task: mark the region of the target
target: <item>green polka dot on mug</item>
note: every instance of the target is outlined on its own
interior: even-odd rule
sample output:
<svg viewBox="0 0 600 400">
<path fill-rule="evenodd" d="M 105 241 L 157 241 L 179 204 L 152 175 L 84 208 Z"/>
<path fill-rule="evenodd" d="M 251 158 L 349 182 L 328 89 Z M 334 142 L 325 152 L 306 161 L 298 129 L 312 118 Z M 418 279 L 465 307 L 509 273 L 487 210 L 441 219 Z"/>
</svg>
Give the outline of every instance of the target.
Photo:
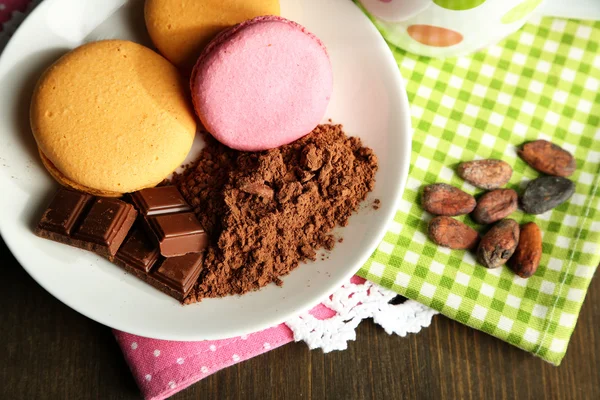
<svg viewBox="0 0 600 400">
<path fill-rule="evenodd" d="M 501 19 L 502 23 L 506 24 L 510 24 L 521 20 L 530 15 L 542 2 L 542 0 L 526 0 L 516 6 L 506 13 Z"/>
<path fill-rule="evenodd" d="M 439 6 L 447 9 L 460 11 L 464 10 L 468 10 L 479 6 L 487 0 L 433 0 L 435 4 Z"/>
</svg>

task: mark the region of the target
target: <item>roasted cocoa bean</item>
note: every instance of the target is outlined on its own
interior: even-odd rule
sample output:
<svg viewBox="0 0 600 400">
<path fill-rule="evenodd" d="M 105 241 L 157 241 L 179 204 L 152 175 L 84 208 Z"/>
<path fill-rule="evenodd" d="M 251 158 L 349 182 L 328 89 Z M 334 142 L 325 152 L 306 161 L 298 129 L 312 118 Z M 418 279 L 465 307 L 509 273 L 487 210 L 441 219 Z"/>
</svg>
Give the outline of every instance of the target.
<svg viewBox="0 0 600 400">
<path fill-rule="evenodd" d="M 513 256 L 510 258 L 509 263 L 510 268 L 519 276 L 523 278 L 528 278 L 534 274 L 538 268 L 542 253 L 542 236 L 540 228 L 533 222 L 530 222 L 525 224 L 521 227 L 519 243 Z"/>
<path fill-rule="evenodd" d="M 537 141 L 526 143 L 518 152 L 519 156 L 533 168 L 542 173 L 554 176 L 564 177 L 568 177 L 572 175 L 576 168 L 576 162 L 574 158 L 569 152 L 554 144 L 545 140 L 537 140 Z"/>
<path fill-rule="evenodd" d="M 477 252 L 477 259 L 483 266 L 490 269 L 497 268 L 505 264 L 513 254 L 519 242 L 520 230 L 518 223 L 511 219 L 504 219 L 492 227 L 482 238 L 479 244 Z"/>
<path fill-rule="evenodd" d="M 500 188 L 506 184 L 510 180 L 513 171 L 509 164 L 501 160 L 489 159 L 484 160 L 478 160 L 461 163 L 457 168 L 457 172 L 460 177 L 466 181 L 477 187 L 488 190 Z"/>
<path fill-rule="evenodd" d="M 526 213 L 533 214 L 541 214 L 558 206 L 567 201 L 575 193 L 575 184 L 568 179 L 561 177 L 547 176 L 538 178 L 529 182 L 521 199 L 521 206 Z"/>
<path fill-rule="evenodd" d="M 486 193 L 478 200 L 477 205 L 472 214 L 473 219 L 478 223 L 483 224 L 490 224 L 505 218 L 518 209 L 518 195 L 513 189 L 498 189 L 493 191 Z"/>
<path fill-rule="evenodd" d="M 422 205 L 425 210 L 434 215 L 453 216 L 468 214 L 475 208 L 476 202 L 474 197 L 453 186 L 441 183 L 425 186 L 422 197 Z"/>
<path fill-rule="evenodd" d="M 479 235 L 475 230 L 463 223 L 452 218 L 444 216 L 439 216 L 434 218 L 430 221 L 428 230 L 430 239 L 436 244 L 453 249 L 472 249 L 476 247 L 479 239 Z"/>
</svg>

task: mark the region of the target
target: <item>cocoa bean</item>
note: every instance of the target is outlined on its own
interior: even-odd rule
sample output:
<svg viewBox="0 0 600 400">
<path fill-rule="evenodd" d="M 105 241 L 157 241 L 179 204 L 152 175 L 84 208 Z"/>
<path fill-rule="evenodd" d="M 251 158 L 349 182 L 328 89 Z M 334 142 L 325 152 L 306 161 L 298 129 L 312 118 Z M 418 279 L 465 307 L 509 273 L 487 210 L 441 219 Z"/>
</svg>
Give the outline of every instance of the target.
<svg viewBox="0 0 600 400">
<path fill-rule="evenodd" d="M 513 189 L 498 189 L 493 191 L 486 193 L 478 200 L 477 205 L 472 214 L 473 219 L 478 223 L 483 224 L 490 224 L 505 218 L 518 209 L 518 195 Z"/>
<path fill-rule="evenodd" d="M 572 175 L 576 168 L 576 162 L 574 158 L 569 152 L 554 144 L 545 140 L 537 140 L 537 141 L 526 143 L 518 152 L 519 156 L 533 168 L 542 173 L 554 176 L 564 177 L 568 177 Z"/>
<path fill-rule="evenodd" d="M 533 214 L 541 214 L 558 206 L 567 201 L 575 193 L 575 184 L 568 179 L 561 177 L 546 176 L 538 178 L 529 182 L 521 199 L 521 206 L 526 213 Z"/>
<path fill-rule="evenodd" d="M 521 227 L 519 243 L 513 256 L 510 258 L 509 263 L 510 268 L 519 276 L 523 278 L 528 278 L 535 273 L 538 267 L 542 253 L 542 235 L 539 227 L 534 222 L 530 222 L 525 224 Z"/>
<path fill-rule="evenodd" d="M 510 180 L 513 171 L 509 164 L 501 160 L 489 159 L 484 160 L 478 160 L 461 163 L 457 169 L 457 173 L 461 178 L 475 186 L 487 190 L 496 189 L 505 185 Z"/>
<path fill-rule="evenodd" d="M 519 242 L 520 230 L 518 223 L 511 219 L 504 219 L 496 224 L 482 237 L 477 250 L 477 259 L 483 266 L 490 269 L 497 268 L 505 264 L 513 254 Z"/>
<path fill-rule="evenodd" d="M 425 186 L 422 197 L 422 205 L 425 210 L 434 215 L 453 216 L 468 214 L 475 208 L 476 202 L 474 197 L 453 186 L 441 183 Z"/>
<path fill-rule="evenodd" d="M 439 216 L 434 218 L 430 221 L 428 230 L 430 239 L 436 244 L 453 249 L 471 249 L 475 248 L 479 239 L 479 235 L 475 230 L 461 222 L 449 217 L 443 216 Z"/>
</svg>

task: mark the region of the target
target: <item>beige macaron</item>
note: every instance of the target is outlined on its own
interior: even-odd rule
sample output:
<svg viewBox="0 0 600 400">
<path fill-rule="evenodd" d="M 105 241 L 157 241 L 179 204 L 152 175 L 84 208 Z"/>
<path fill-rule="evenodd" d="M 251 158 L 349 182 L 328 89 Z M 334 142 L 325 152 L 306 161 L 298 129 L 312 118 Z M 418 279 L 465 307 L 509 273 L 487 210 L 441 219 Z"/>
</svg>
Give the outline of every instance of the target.
<svg viewBox="0 0 600 400">
<path fill-rule="evenodd" d="M 232 26 L 258 16 L 269 15 L 280 15 L 280 6 L 278 0 L 197 0 L 193 1 L 177 0 L 145 0 L 145 18 L 148 31 L 156 47 L 169 60 L 186 72 L 190 72 L 205 46 L 221 31 Z"/>
<path fill-rule="evenodd" d="M 186 93 L 186 85 L 173 65 L 152 50 L 130 41 L 110 40 L 86 44 L 66 54 L 44 72 L 34 91 L 30 110 L 31 126 L 44 164 L 53 177 L 66 186 L 98 195 L 115 196 L 157 185 L 184 161 L 192 145 L 196 131 L 195 118 Z"/>
</svg>

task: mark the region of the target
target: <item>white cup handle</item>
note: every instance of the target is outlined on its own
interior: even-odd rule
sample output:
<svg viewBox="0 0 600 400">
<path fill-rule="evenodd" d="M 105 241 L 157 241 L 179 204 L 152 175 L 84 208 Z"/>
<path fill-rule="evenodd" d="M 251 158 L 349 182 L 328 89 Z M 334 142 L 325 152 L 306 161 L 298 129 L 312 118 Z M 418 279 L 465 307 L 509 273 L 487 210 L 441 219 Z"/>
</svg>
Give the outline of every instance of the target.
<svg viewBox="0 0 600 400">
<path fill-rule="evenodd" d="M 600 20 L 600 0 L 546 0 L 538 10 L 537 13 L 542 15 L 567 18 L 590 20 Z"/>
</svg>

